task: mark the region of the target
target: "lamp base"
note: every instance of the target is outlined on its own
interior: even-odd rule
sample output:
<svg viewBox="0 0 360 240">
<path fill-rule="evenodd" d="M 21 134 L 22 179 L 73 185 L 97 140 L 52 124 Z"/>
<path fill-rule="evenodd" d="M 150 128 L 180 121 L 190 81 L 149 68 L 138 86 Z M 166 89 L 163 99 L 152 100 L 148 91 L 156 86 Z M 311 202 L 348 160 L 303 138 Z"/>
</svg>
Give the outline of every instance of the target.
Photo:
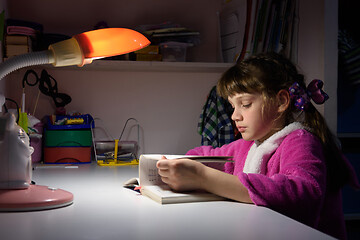
<svg viewBox="0 0 360 240">
<path fill-rule="evenodd" d="M 26 189 L 21 189 L 17 190 L 13 189 L 0 190 L 0 211 L 5 212 L 11 212 L 32 211 L 45 210 L 63 207 L 67 206 L 73 203 L 73 194 L 64 190 L 45 186 L 37 185 L 30 185 L 30 187 Z"/>
</svg>

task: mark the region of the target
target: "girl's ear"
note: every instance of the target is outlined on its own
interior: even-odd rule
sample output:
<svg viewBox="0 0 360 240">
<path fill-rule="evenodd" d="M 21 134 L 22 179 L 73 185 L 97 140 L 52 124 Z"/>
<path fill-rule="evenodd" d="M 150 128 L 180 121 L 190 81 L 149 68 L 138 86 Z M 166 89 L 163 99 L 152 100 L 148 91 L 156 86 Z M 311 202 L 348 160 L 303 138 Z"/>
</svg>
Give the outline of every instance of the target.
<svg viewBox="0 0 360 240">
<path fill-rule="evenodd" d="M 289 106 L 291 100 L 290 97 L 289 92 L 284 89 L 283 89 L 279 91 L 277 95 L 278 107 L 278 112 L 280 113 L 285 111 Z"/>
</svg>

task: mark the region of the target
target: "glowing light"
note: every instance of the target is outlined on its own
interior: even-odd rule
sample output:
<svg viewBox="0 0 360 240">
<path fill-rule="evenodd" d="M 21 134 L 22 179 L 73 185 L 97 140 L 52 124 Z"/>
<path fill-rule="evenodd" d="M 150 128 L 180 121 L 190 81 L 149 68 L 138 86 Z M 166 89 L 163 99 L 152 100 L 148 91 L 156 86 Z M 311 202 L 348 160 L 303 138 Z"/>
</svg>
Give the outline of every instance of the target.
<svg viewBox="0 0 360 240">
<path fill-rule="evenodd" d="M 74 36 L 74 37 L 78 42 L 82 51 L 83 55 L 85 59 L 90 58 L 92 59 L 112 56 L 124 54 L 138 50 L 147 46 L 150 44 L 150 41 L 144 36 L 142 34 L 130 29 L 122 28 L 104 28 L 79 34 Z"/>
</svg>

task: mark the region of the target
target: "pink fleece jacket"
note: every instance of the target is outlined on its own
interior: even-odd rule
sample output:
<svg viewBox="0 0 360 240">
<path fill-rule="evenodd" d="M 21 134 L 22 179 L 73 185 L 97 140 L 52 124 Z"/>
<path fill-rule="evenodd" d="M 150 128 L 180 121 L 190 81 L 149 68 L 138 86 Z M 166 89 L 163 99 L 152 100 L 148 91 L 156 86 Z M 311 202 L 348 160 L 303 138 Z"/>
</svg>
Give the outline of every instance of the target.
<svg viewBox="0 0 360 240">
<path fill-rule="evenodd" d="M 326 192 L 326 167 L 321 143 L 318 138 L 309 132 L 303 129 L 299 129 L 292 132 L 284 138 L 279 146 L 267 161 L 264 174 L 243 173 L 243 169 L 248 152 L 254 142 L 241 139 L 233 142 L 220 148 L 213 148 L 210 146 L 202 146 L 191 150 L 186 154 L 193 155 L 217 155 L 234 156 L 234 162 L 225 164 L 225 172 L 238 176 L 239 180 L 248 190 L 252 201 L 257 205 L 268 207 L 276 211 L 337 238 L 344 239 L 346 238 L 345 226 L 343 216 L 340 190 L 334 193 Z M 350 173 L 354 177 L 353 169 L 349 169 Z"/>
</svg>

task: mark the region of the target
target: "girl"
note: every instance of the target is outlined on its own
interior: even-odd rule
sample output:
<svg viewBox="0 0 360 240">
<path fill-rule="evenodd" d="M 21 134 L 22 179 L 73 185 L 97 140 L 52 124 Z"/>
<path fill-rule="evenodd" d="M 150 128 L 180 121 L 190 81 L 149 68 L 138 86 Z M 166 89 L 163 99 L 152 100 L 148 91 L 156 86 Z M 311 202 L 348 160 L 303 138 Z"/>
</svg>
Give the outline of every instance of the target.
<svg viewBox="0 0 360 240">
<path fill-rule="evenodd" d="M 340 188 L 346 183 L 359 187 L 354 171 L 343 157 L 338 148 L 335 141 L 322 116 L 311 103 L 310 99 L 319 104 L 324 103 L 328 97 L 322 90 L 322 81 L 314 80 L 306 87 L 303 75 L 299 74 L 296 68 L 291 62 L 280 55 L 269 53 L 254 56 L 237 64 L 224 73 L 217 85 L 218 94 L 229 101 L 234 109 L 232 118 L 243 138 L 218 148 L 203 146 L 191 150 L 186 154 L 193 155 L 216 155 L 233 156 L 233 162 L 226 163 L 223 172 L 188 159 L 168 160 L 164 158 L 157 163 L 158 170 L 164 182 L 176 191 L 185 191 L 199 189 L 241 202 L 265 206 L 338 238 L 346 238 L 341 202 L 341 195 Z"/>
</svg>

